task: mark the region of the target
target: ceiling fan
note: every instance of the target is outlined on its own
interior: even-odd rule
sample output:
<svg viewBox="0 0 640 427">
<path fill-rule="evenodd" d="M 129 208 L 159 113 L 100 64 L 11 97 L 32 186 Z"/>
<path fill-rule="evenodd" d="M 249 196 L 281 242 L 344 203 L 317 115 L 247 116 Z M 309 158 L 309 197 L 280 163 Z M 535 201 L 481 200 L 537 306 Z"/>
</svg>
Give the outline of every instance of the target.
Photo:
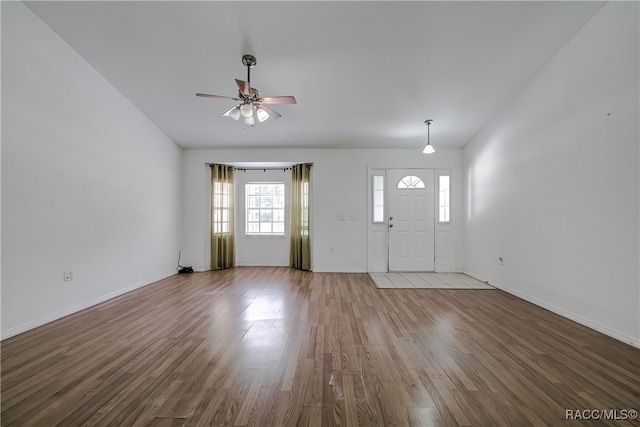
<svg viewBox="0 0 640 427">
<path fill-rule="evenodd" d="M 256 65 L 256 58 L 252 55 L 243 55 L 242 62 L 247 68 L 247 81 L 235 79 L 238 86 L 238 97 L 232 97 L 208 94 L 204 93 L 196 93 L 196 96 L 214 98 L 232 99 L 240 103 L 222 115 L 237 121 L 242 117 L 246 125 L 254 125 L 256 121 L 261 122 L 265 122 L 269 117 L 278 118 L 282 115 L 266 107 L 265 104 L 296 104 L 297 102 L 294 96 L 261 97 L 258 90 L 250 86 L 250 68 Z"/>
</svg>

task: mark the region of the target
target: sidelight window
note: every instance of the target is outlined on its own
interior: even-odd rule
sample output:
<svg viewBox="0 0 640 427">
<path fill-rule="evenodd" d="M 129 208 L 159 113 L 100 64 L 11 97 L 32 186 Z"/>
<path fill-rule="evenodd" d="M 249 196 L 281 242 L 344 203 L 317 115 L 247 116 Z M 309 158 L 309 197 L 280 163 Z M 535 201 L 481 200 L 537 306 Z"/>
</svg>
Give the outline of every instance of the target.
<svg viewBox="0 0 640 427">
<path fill-rule="evenodd" d="M 373 223 L 380 223 L 384 222 L 384 175 L 372 175 L 372 191 Z"/>
<path fill-rule="evenodd" d="M 438 190 L 439 210 L 439 214 L 438 221 L 442 223 L 446 223 L 450 222 L 450 176 L 446 175 L 440 175 L 438 182 Z"/>
</svg>

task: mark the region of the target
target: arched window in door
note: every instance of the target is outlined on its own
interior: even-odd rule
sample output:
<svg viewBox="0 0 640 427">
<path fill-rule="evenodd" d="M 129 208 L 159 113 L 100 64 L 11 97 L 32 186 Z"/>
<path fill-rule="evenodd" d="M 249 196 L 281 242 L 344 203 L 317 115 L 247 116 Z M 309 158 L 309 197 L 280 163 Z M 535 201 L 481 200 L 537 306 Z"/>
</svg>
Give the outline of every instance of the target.
<svg viewBox="0 0 640 427">
<path fill-rule="evenodd" d="M 424 189 L 425 185 L 423 181 L 417 176 L 410 175 L 404 177 L 398 182 L 397 187 L 399 189 Z"/>
</svg>

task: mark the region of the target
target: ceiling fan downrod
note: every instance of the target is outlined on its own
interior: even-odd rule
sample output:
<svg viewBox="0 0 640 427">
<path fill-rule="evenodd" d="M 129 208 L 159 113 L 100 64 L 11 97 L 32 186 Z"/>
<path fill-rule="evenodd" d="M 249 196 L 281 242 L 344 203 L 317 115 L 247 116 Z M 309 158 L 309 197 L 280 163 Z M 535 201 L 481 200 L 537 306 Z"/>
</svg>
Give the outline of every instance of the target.
<svg viewBox="0 0 640 427">
<path fill-rule="evenodd" d="M 254 55 L 245 54 L 242 58 L 242 62 L 246 67 L 247 65 L 247 82 L 250 83 L 250 68 L 256 65 L 257 61 Z"/>
</svg>

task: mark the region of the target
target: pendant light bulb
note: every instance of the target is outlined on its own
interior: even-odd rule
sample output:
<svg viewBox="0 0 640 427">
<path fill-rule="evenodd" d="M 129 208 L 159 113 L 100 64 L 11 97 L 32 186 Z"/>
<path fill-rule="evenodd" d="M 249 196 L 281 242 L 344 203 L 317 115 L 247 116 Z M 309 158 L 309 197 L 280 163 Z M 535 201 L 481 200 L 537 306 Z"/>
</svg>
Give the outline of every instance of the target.
<svg viewBox="0 0 640 427">
<path fill-rule="evenodd" d="M 248 104 L 242 104 L 240 107 L 240 113 L 241 113 L 243 117 L 248 118 L 253 116 L 253 109 L 252 105 Z"/>
<path fill-rule="evenodd" d="M 269 118 L 269 113 L 265 110 L 263 108 L 257 107 L 256 111 L 256 115 L 257 117 L 259 122 L 263 122 Z"/>
<path fill-rule="evenodd" d="M 431 144 L 429 142 L 425 147 L 423 151 L 424 154 L 431 154 L 435 152 L 435 150 Z"/>
<path fill-rule="evenodd" d="M 239 107 L 235 107 L 228 113 L 229 117 L 236 121 L 238 121 L 241 115 L 240 109 Z"/>
</svg>

